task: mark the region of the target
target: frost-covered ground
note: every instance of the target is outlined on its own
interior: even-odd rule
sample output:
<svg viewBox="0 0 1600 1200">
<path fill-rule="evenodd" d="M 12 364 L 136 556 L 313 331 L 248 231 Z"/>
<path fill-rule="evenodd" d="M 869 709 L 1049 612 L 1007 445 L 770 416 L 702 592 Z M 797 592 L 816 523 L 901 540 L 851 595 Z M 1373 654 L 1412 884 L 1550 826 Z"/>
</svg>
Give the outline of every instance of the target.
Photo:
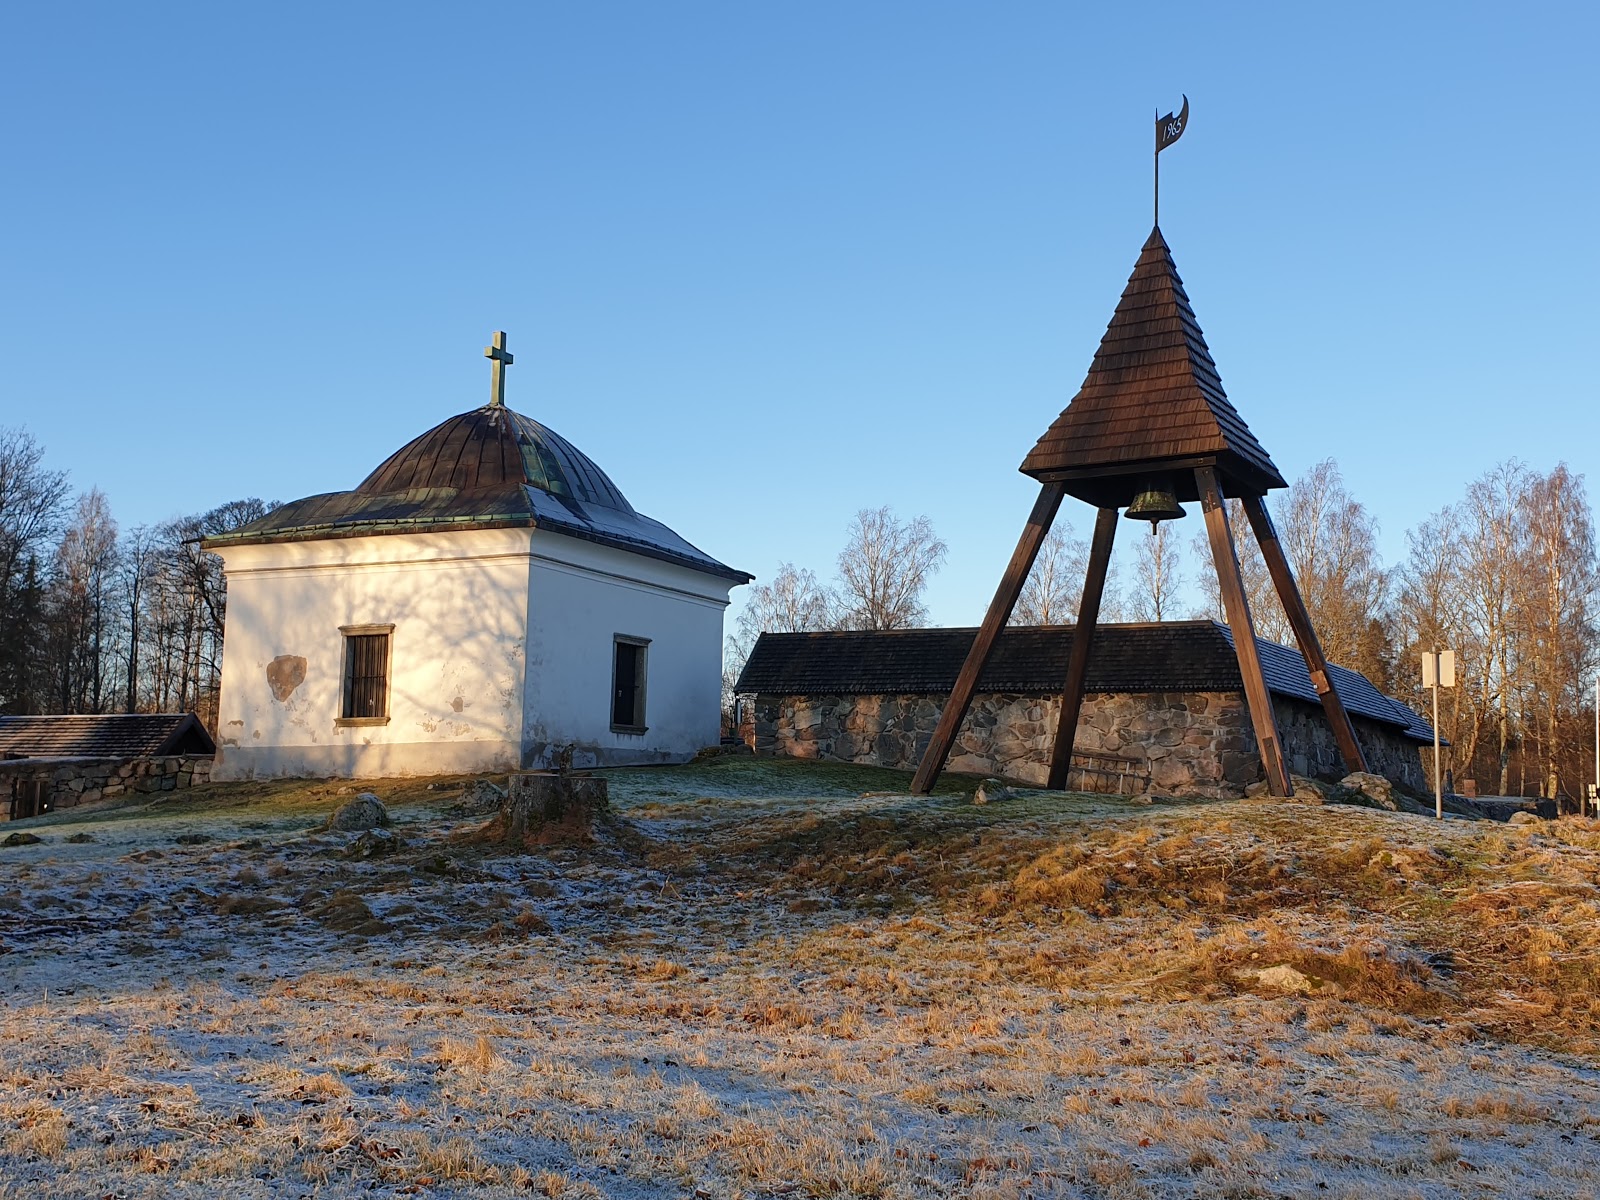
<svg viewBox="0 0 1600 1200">
<path fill-rule="evenodd" d="M 0 850 L 0 1196 L 597 1196 L 1578 1197 L 1600 1192 L 1600 890 L 1600 835 L 1576 820 L 1531 831 L 1335 807 L 1225 804 L 1144 808 L 1102 798 L 1031 795 L 978 807 L 956 794 L 910 800 L 904 774 L 725 758 L 703 766 L 610 773 L 617 822 L 590 846 L 508 857 L 471 838 L 481 822 L 450 814 L 460 785 L 377 784 L 408 847 L 392 858 L 348 858 L 349 836 L 312 831 L 342 799 L 334 785 L 217 785 L 144 807 L 3 825 L 45 841 Z"/>
</svg>

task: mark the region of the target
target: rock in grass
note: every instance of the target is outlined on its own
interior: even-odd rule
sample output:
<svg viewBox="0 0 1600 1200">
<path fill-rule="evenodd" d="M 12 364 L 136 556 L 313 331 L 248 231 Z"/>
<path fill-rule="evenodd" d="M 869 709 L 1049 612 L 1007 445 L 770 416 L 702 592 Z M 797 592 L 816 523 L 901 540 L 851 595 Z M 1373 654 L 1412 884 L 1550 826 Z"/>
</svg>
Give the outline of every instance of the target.
<svg viewBox="0 0 1600 1200">
<path fill-rule="evenodd" d="M 1296 803 L 1321 805 L 1328 802 L 1329 792 L 1327 785 L 1300 775 L 1291 775 L 1292 795 L 1286 799 Z M 1246 799 L 1271 799 L 1267 783 L 1263 780 L 1248 785 L 1245 790 Z"/>
<path fill-rule="evenodd" d="M 388 826 L 390 821 L 386 808 L 379 798 L 370 793 L 362 793 L 336 810 L 322 828 L 328 831 L 361 831 Z"/>
<path fill-rule="evenodd" d="M 1311 977 L 1286 964 L 1280 964 L 1254 972 L 1256 981 L 1259 985 L 1274 991 L 1292 994 L 1308 994 L 1316 990 L 1317 984 Z"/>
<path fill-rule="evenodd" d="M 27 832 L 15 832 L 6 837 L 3 841 L 0 841 L 0 846 L 9 847 L 39 844 L 44 840 L 37 835 Z"/>
<path fill-rule="evenodd" d="M 405 841 L 388 829 L 380 828 L 372 828 L 362 833 L 347 846 L 345 852 L 346 857 L 358 859 L 370 859 L 390 856 L 405 848 Z"/>
<path fill-rule="evenodd" d="M 1015 794 L 1002 780 L 995 778 L 989 778 L 981 782 L 974 793 L 972 803 L 980 805 L 1014 798 Z"/>
<path fill-rule="evenodd" d="M 1369 772 L 1354 772 L 1347 775 L 1339 781 L 1339 786 L 1350 791 L 1361 793 L 1371 800 L 1379 807 L 1392 810 L 1398 808 L 1393 799 L 1394 785 L 1386 777 Z"/>
<path fill-rule="evenodd" d="M 66 838 L 66 842 L 73 844 L 83 844 L 95 842 L 96 840 L 93 835 L 87 832 L 80 832 L 71 835 Z"/>
<path fill-rule="evenodd" d="M 469 816 L 491 816 L 499 812 L 506 797 L 506 791 L 489 780 L 484 779 L 475 781 L 467 786 L 463 792 L 460 802 L 452 808 L 451 812 Z"/>
</svg>

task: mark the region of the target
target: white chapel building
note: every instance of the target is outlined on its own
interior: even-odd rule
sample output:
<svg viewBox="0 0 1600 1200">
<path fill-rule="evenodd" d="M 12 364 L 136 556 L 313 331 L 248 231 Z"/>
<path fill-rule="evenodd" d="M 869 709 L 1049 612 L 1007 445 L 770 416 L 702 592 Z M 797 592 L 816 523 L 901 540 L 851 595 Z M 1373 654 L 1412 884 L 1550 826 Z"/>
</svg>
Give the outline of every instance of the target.
<svg viewBox="0 0 1600 1200">
<path fill-rule="evenodd" d="M 491 403 L 447 420 L 399 449 L 353 490 L 306 497 L 203 544 L 225 559 L 227 601 L 215 778 L 402 776 L 685 761 L 719 736 L 723 618 L 731 590 L 752 577 L 715 560 L 662 524 L 638 513 L 595 462 L 550 429 L 504 406 L 504 335 L 495 336 Z"/>
</svg>

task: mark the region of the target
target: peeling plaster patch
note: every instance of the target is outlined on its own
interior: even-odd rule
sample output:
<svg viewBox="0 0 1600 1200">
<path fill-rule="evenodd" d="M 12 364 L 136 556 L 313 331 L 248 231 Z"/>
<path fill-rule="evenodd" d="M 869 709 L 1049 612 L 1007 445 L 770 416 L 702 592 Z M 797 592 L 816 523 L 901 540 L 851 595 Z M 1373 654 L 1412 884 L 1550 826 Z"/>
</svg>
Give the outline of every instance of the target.
<svg viewBox="0 0 1600 1200">
<path fill-rule="evenodd" d="M 244 723 L 243 719 L 231 720 L 226 723 L 231 727 L 232 726 L 243 727 Z"/>
<path fill-rule="evenodd" d="M 259 741 L 262 735 L 260 729 L 258 729 L 252 732 L 252 738 Z"/>
<path fill-rule="evenodd" d="M 306 660 L 303 656 L 289 655 L 280 655 L 271 660 L 266 667 L 266 677 L 274 698 L 281 703 L 286 702 L 295 690 L 305 680 Z"/>
<path fill-rule="evenodd" d="M 465 706 L 464 698 L 459 694 L 451 699 L 450 705 L 454 712 L 461 713 Z"/>
<path fill-rule="evenodd" d="M 239 744 L 239 739 L 235 737 L 224 737 L 222 740 L 222 746 L 232 746 L 237 747 Z"/>
<path fill-rule="evenodd" d="M 430 720 L 424 720 L 418 723 L 425 732 L 432 733 L 437 730 L 437 722 Z"/>
</svg>

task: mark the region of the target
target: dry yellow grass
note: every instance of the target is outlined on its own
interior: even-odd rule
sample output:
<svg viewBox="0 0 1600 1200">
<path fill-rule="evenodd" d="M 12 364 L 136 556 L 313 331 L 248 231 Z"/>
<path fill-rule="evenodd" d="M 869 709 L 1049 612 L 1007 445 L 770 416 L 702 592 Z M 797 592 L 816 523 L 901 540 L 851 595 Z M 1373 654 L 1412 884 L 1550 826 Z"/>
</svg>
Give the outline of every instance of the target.
<svg viewBox="0 0 1600 1200">
<path fill-rule="evenodd" d="M 1600 1184 L 1600 922 L 1600 832 L 1574 820 L 1525 831 L 1343 809 L 1235 804 L 1145 808 L 1084 797 L 1033 797 L 975 808 L 951 793 L 928 801 L 897 798 L 892 774 L 746 762 L 613 775 L 619 825 L 594 845 L 501 859 L 474 844 L 426 782 L 380 786 L 411 849 L 388 860 L 348 860 L 338 837 L 310 832 L 338 800 L 333 786 L 208 788 L 173 804 L 90 820 L 97 842 L 67 848 L 47 823 L 45 845 L 3 852 L 0 1041 L 0 1195 L 382 1195 L 1027 1197 L 1592 1195 Z M 210 832 L 205 845 L 174 845 L 177 832 Z"/>
</svg>

